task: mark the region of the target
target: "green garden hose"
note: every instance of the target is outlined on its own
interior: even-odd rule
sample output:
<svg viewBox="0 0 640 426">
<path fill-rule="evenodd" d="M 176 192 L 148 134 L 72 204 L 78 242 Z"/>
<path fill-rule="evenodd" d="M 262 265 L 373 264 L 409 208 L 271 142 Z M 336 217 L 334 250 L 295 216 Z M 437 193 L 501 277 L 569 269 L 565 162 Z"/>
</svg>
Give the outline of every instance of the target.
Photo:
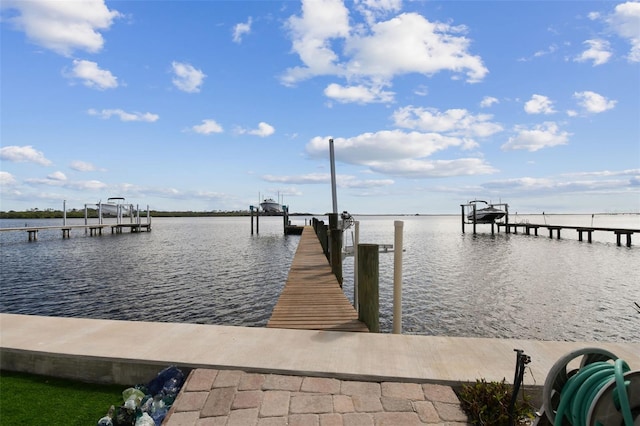
<svg viewBox="0 0 640 426">
<path fill-rule="evenodd" d="M 633 426 L 633 420 L 626 389 L 629 383 L 624 381 L 624 374 L 631 369 L 624 360 L 616 359 L 614 364 L 601 361 L 592 363 L 583 367 L 567 381 L 560 394 L 560 401 L 555 418 L 554 426 L 562 426 L 564 417 L 573 425 L 579 426 L 586 425 L 589 410 L 600 390 L 615 379 L 616 387 L 616 404 L 620 409 L 626 426 Z"/>
</svg>

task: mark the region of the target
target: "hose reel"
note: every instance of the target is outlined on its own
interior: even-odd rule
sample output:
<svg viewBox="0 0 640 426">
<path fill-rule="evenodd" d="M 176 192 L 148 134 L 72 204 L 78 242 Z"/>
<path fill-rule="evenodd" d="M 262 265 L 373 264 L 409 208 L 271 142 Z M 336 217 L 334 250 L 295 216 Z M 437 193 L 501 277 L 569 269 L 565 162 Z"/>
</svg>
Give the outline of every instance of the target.
<svg viewBox="0 0 640 426">
<path fill-rule="evenodd" d="M 543 392 L 543 411 L 550 423 L 556 426 L 640 426 L 640 371 L 631 371 L 626 362 L 607 350 L 596 348 L 585 348 L 568 353 L 559 359 L 550 370 L 545 381 Z"/>
</svg>

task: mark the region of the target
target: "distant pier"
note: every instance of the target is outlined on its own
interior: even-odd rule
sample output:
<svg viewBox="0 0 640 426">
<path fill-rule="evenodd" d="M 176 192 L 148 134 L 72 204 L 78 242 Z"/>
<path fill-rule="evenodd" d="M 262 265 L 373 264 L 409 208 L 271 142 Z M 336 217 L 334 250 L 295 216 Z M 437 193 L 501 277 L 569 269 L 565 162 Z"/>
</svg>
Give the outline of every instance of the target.
<svg viewBox="0 0 640 426">
<path fill-rule="evenodd" d="M 116 223 L 104 223 L 100 208 L 99 215 L 97 219 L 97 223 L 90 223 L 90 218 L 88 217 L 87 204 L 85 208 L 84 224 L 72 225 L 67 225 L 66 208 L 66 200 L 63 207 L 63 214 L 62 225 L 29 226 L 27 224 L 23 227 L 0 228 L 0 232 L 26 232 L 28 236 L 28 241 L 37 241 L 39 231 L 54 230 L 61 230 L 63 240 L 71 237 L 71 230 L 76 229 L 82 229 L 91 236 L 102 235 L 105 228 L 111 228 L 111 234 L 121 234 L 126 228 L 132 233 L 146 231 L 151 232 L 151 219 L 149 207 L 147 205 L 146 216 L 146 224 L 142 221 L 138 210 L 137 216 L 130 215 L 130 223 L 124 223 L 124 217 L 120 212 L 116 219 Z"/>
<path fill-rule="evenodd" d="M 549 238 L 553 239 L 555 233 L 557 239 L 561 239 L 561 231 L 566 229 L 578 231 L 578 241 L 584 241 L 585 234 L 588 242 L 592 244 L 592 235 L 594 231 L 607 232 L 613 232 L 616 236 L 617 247 L 622 245 L 622 237 L 625 236 L 625 243 L 626 247 L 631 247 L 632 242 L 631 236 L 635 233 L 640 233 L 640 229 L 577 226 L 565 225 L 539 224 L 535 224 L 527 222 L 509 223 L 509 215 L 508 204 L 492 204 L 491 206 L 500 206 L 504 208 L 504 217 L 498 220 L 480 221 L 476 221 L 476 209 L 474 204 L 469 203 L 467 204 L 461 204 L 461 216 L 462 232 L 465 233 L 465 224 L 472 224 L 474 235 L 476 232 L 476 226 L 480 224 L 487 224 L 491 226 L 491 234 L 498 232 L 503 228 L 507 234 L 511 233 L 518 234 L 518 228 L 521 228 L 524 234 L 538 236 L 538 228 L 545 228 L 548 230 Z"/>
<path fill-rule="evenodd" d="M 518 234 L 518 228 L 522 228 L 523 232 L 527 235 L 531 235 L 531 230 L 537 237 L 539 228 L 545 228 L 548 230 L 549 238 L 553 238 L 555 233 L 557 239 L 561 239 L 561 231 L 565 229 L 578 231 L 578 241 L 584 241 L 583 237 L 586 233 L 588 243 L 592 243 L 592 235 L 594 231 L 609 232 L 613 232 L 616 236 L 617 247 L 622 245 L 622 236 L 626 237 L 626 246 L 631 248 L 631 235 L 635 233 L 640 233 L 640 229 L 611 228 L 605 227 L 592 227 L 578 226 L 556 225 L 541 224 L 521 223 L 495 223 L 499 233 L 501 228 L 504 228 L 507 234 L 511 233 Z"/>
<path fill-rule="evenodd" d="M 150 232 L 151 230 L 151 223 L 128 223 L 126 224 L 97 224 L 75 225 L 32 226 L 9 228 L 0 228 L 0 232 L 26 232 L 28 236 L 28 241 L 37 241 L 39 231 L 58 230 L 62 231 L 62 238 L 70 238 L 71 234 L 71 230 L 78 229 L 82 229 L 89 233 L 90 236 L 102 235 L 105 228 L 111 228 L 111 234 L 121 233 L 126 229 L 133 233 L 145 231 Z"/>
</svg>

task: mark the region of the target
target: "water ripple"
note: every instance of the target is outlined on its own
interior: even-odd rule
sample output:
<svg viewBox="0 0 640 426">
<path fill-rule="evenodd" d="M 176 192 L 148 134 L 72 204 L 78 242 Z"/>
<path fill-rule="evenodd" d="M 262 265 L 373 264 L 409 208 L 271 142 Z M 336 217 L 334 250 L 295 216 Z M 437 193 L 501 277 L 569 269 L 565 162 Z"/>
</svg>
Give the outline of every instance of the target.
<svg viewBox="0 0 640 426">
<path fill-rule="evenodd" d="M 37 243 L 28 243 L 23 233 L 0 233 L 1 269 L 0 303 L 2 312 L 26 314 L 167 322 L 180 322 L 265 327 L 285 282 L 300 237 L 283 235 L 281 218 L 261 218 L 259 235 L 251 235 L 249 218 L 199 218 L 195 219 L 155 219 L 153 232 L 132 235 L 119 234 L 91 237 L 72 231 L 72 239 L 61 240 L 59 232 L 41 232 Z M 405 217 L 403 268 L 403 332 L 413 334 L 579 341 L 638 341 L 640 320 L 633 308 L 633 301 L 640 301 L 640 249 L 615 246 L 612 242 L 579 243 L 570 237 L 562 240 L 510 234 L 461 233 L 458 217 Z M 380 319 L 382 332 L 391 332 L 393 319 L 393 254 L 380 254 Z M 393 218 L 362 217 L 361 222 L 361 243 L 393 243 Z M 353 302 L 353 257 L 344 260 L 344 292 Z"/>
</svg>

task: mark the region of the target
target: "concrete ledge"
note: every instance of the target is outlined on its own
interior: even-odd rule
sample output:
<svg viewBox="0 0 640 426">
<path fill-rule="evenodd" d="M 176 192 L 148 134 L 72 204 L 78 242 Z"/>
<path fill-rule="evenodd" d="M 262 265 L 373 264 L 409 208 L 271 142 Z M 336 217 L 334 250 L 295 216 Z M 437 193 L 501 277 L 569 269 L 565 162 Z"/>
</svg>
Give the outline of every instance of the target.
<svg viewBox="0 0 640 426">
<path fill-rule="evenodd" d="M 80 357 L 71 355 L 0 348 L 0 368 L 4 370 L 15 371 L 63 378 L 81 381 L 89 383 L 108 384 L 119 384 L 125 386 L 129 386 L 140 383 L 147 383 L 156 376 L 158 372 L 166 367 L 167 363 L 147 363 L 142 360 L 118 360 L 106 358 L 88 357 Z M 183 367 L 182 371 L 187 375 L 191 370 Z"/>
<path fill-rule="evenodd" d="M 550 369 L 556 361 L 570 351 L 590 347 L 606 349 L 625 360 L 633 370 L 640 369 L 640 342 L 626 343 L 551 342 L 526 340 L 469 338 L 257 328 L 175 323 L 156 323 L 0 314 L 0 368 L 102 383 L 129 384 L 146 382 L 167 365 L 176 365 L 186 372 L 194 368 L 236 369 L 245 371 L 374 381 L 425 382 L 454 386 L 482 378 L 491 381 L 512 380 L 515 368 L 515 349 L 522 349 L 533 359 L 525 376 L 525 386 L 542 386 Z"/>
</svg>

